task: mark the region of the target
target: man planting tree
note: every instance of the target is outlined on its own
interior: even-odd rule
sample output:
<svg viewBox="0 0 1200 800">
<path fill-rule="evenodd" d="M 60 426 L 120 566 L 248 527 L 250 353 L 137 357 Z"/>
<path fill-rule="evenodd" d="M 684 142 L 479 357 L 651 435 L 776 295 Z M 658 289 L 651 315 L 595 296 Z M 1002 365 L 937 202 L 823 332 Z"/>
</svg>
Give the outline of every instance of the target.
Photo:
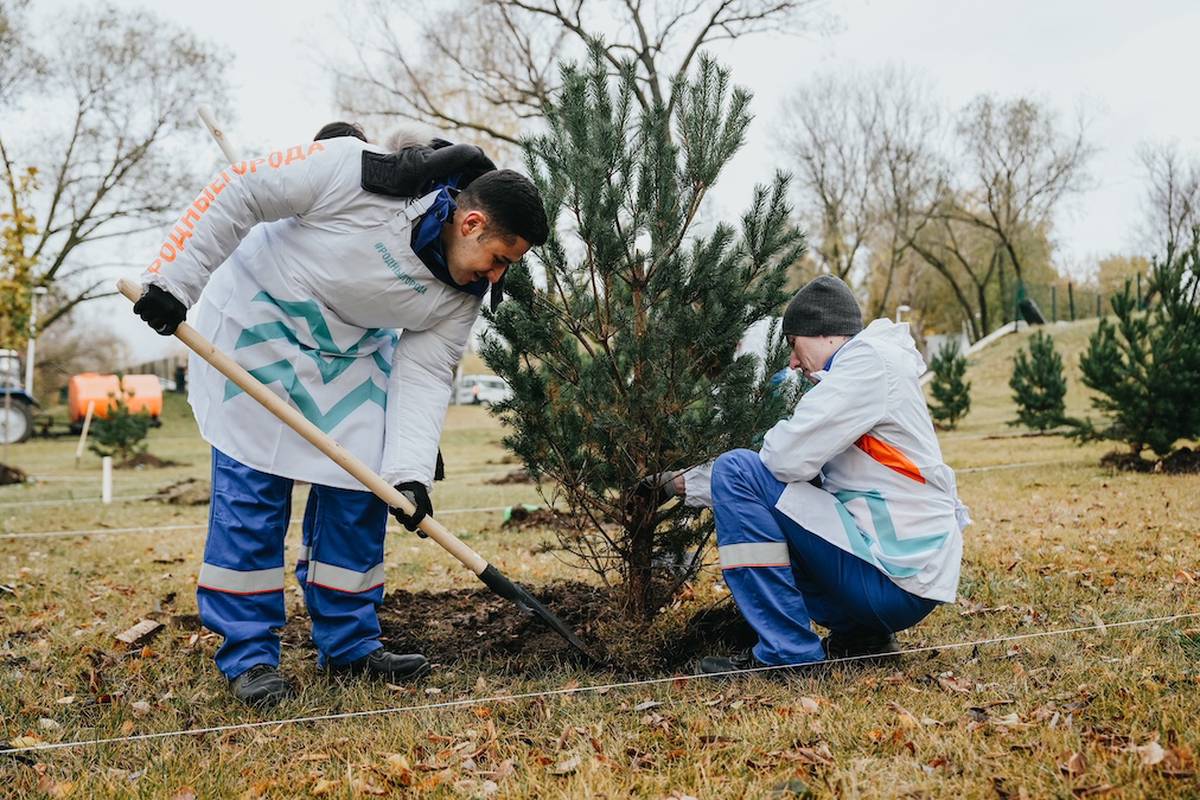
<svg viewBox="0 0 1200 800">
<path fill-rule="evenodd" d="M 831 658 L 894 654 L 899 650 L 893 633 L 915 625 L 939 604 L 955 600 L 962 552 L 962 528 L 971 523 L 965 507 L 958 501 L 954 473 L 944 463 L 918 380 L 926 368 L 905 325 L 880 319 L 863 328 L 860 309 L 850 289 L 837 277 L 821 276 L 801 289 L 787 307 L 781 325 L 792 351 L 790 365 L 816 384 L 798 402 L 793 413 L 766 432 L 761 451 L 733 450 L 702 467 L 662 476 L 662 499 L 679 494 L 690 505 L 713 508 L 720 564 L 735 603 L 760 639 L 752 650 L 732 657 L 708 656 L 701 661 L 702 672 L 717 673 L 764 666 L 809 664 Z M 812 631 L 810 620 L 831 630 L 824 640 Z"/>
<path fill-rule="evenodd" d="M 522 174 L 496 168 L 478 148 L 439 141 L 389 154 L 365 141 L 354 125 L 325 127 L 318 141 L 231 166 L 203 191 L 171 233 L 142 279 L 146 290 L 134 309 L 156 332 L 170 336 L 195 304 L 197 329 L 408 497 L 415 512 L 391 511 L 411 531 L 433 510 L 429 494 L 453 376 L 489 285 L 494 303 L 507 266 L 547 238 L 547 221 L 539 192 Z M 284 539 L 289 523 L 293 481 L 312 483 L 304 515 L 302 552 L 296 568 L 311 619 L 319 666 L 333 673 L 365 674 L 397 682 L 425 675 L 430 665 L 420 654 L 395 654 L 382 649 L 376 609 L 383 597 L 386 505 L 201 359 L 190 359 L 189 401 L 213 456 L 210 524 L 197 592 L 201 620 L 225 639 L 215 658 L 238 700 L 269 706 L 293 694 L 291 683 L 279 671 L 280 644 L 274 629 L 284 626 Z"/>
</svg>

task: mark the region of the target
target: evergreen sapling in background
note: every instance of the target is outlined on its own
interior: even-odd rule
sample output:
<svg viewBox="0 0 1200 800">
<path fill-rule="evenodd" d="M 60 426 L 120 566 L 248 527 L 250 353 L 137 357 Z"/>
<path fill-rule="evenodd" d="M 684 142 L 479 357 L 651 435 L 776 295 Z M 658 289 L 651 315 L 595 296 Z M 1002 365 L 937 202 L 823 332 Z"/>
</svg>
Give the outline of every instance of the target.
<svg viewBox="0 0 1200 800">
<path fill-rule="evenodd" d="M 1055 348 L 1053 338 L 1040 330 L 1030 338 L 1028 356 L 1024 348 L 1019 349 L 1014 359 L 1014 368 L 1009 383 L 1017 408 L 1018 420 L 1008 423 L 1012 425 L 1022 425 L 1041 432 L 1060 426 L 1065 421 L 1065 396 L 1067 388 L 1062 358 Z"/>
<path fill-rule="evenodd" d="M 1122 291 L 1110 300 L 1114 319 L 1103 318 L 1080 362 L 1083 383 L 1095 393 L 1091 403 L 1105 418 L 1099 425 L 1090 419 L 1071 421 L 1079 441 L 1108 440 L 1124 443 L 1128 448 L 1128 466 L 1148 466 L 1140 456 L 1147 447 L 1161 459 L 1171 455 L 1176 441 L 1200 437 L 1200 298 L 1200 231 L 1194 231 L 1191 245 L 1179 252 L 1168 250 L 1165 260 L 1152 262 L 1149 296 L 1156 299 L 1148 311 L 1140 311 L 1133 285 L 1127 280 Z"/>
<path fill-rule="evenodd" d="M 957 342 L 951 342 L 942 347 L 932 360 L 931 367 L 934 374 L 930 387 L 934 402 L 929 404 L 931 415 L 939 427 L 945 430 L 954 430 L 958 421 L 968 413 L 970 408 L 970 383 L 964 380 L 967 363 L 966 357 L 962 355 Z"/>
<path fill-rule="evenodd" d="M 91 429 L 89 450 L 101 456 L 112 456 L 118 465 L 126 464 L 136 456 L 145 452 L 148 446 L 146 440 L 152 421 L 150 414 L 144 411 L 133 413 L 123 398 L 115 397 L 109 408 L 107 416 L 94 421 Z"/>
<path fill-rule="evenodd" d="M 546 110 L 549 131 L 526 144 L 527 162 L 553 222 L 548 244 L 536 251 L 537 271 L 524 264 L 511 267 L 505 283 L 510 299 L 493 314 L 481 353 L 487 364 L 513 387 L 513 397 L 494 408 L 511 430 L 504 444 L 519 456 L 544 493 L 566 505 L 575 526 L 559 532 L 560 545 L 609 584 L 620 584 L 626 618 L 648 621 L 695 570 L 713 531 L 711 515 L 678 503 L 659 509 L 631 491 L 642 478 L 707 462 L 726 450 L 745 446 L 787 412 L 791 395 L 770 386 L 770 375 L 787 360 L 781 337 L 771 330 L 771 364 L 736 351 L 749 326 L 777 313 L 785 299 L 785 271 L 803 252 L 803 237 L 790 223 L 786 176 L 777 174 L 769 187 L 758 187 L 739 224 L 697 224 L 703 200 L 745 138 L 750 94 L 730 85 L 728 72 L 707 57 L 660 102 L 637 103 L 634 65 L 625 61 L 614 71 L 601 48 L 593 47 L 588 63 L 562 67 L 562 87 Z"/>
</svg>

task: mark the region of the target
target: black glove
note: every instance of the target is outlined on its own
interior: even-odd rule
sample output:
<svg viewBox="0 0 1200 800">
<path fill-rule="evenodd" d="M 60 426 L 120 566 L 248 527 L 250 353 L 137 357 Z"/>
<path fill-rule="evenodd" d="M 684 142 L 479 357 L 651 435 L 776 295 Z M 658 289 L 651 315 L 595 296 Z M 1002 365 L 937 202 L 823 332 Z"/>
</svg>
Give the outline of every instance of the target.
<svg viewBox="0 0 1200 800">
<path fill-rule="evenodd" d="M 170 293 L 154 284 L 148 286 L 133 307 L 134 312 L 159 334 L 166 336 L 173 335 L 178 327 L 186 318 L 187 309 L 185 305 Z"/>
<path fill-rule="evenodd" d="M 417 532 L 422 539 L 428 537 L 418 529 L 420 522 L 427 516 L 433 516 L 433 510 L 428 491 L 424 485 L 419 482 L 411 481 L 398 484 L 394 487 L 407 498 L 414 507 L 414 512 L 411 516 L 406 514 L 400 508 L 392 508 L 391 512 L 395 519 L 403 525 L 410 531 Z"/>
<path fill-rule="evenodd" d="M 626 505 L 626 512 L 631 515 L 639 509 L 648 505 L 655 510 L 676 496 L 675 485 L 675 479 L 678 473 L 673 471 L 669 471 L 644 477 L 631 489 Z"/>
</svg>

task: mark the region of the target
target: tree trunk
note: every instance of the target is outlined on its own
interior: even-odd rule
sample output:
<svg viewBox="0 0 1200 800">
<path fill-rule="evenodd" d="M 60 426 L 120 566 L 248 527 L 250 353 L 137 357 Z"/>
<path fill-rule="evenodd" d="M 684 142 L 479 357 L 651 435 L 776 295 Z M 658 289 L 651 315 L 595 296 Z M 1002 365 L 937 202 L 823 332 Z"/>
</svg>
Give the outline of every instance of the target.
<svg viewBox="0 0 1200 800">
<path fill-rule="evenodd" d="M 652 568 L 654 531 L 652 527 L 644 526 L 637 528 L 629 529 L 626 534 L 631 545 L 628 559 L 625 592 L 626 596 L 625 611 L 627 618 L 634 620 L 649 620 L 655 614 L 652 599 Z"/>
</svg>

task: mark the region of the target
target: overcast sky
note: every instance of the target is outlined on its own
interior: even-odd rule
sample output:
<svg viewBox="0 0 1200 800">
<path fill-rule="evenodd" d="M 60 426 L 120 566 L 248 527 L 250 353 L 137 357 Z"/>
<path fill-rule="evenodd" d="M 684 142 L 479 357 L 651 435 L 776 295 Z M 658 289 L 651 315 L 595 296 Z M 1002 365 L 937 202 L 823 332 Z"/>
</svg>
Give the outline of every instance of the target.
<svg viewBox="0 0 1200 800">
<path fill-rule="evenodd" d="M 767 180 L 774 168 L 769 136 L 788 88 L 816 71 L 903 64 L 928 80 L 945 107 L 957 109 L 981 91 L 1003 96 L 1028 95 L 1045 101 L 1068 121 L 1082 105 L 1091 119 L 1090 140 L 1099 150 L 1091 165 L 1093 188 L 1061 211 L 1055 231 L 1060 263 L 1080 269 L 1104 254 L 1131 249 L 1142 190 L 1134 154 L 1140 140 L 1177 140 L 1190 152 L 1200 153 L 1200 104 L 1194 100 L 1194 82 L 1200 71 L 1196 34 L 1200 33 L 1200 3 L 1193 0 L 1005 0 L 841 0 L 830 5 L 840 20 L 839 31 L 826 36 L 796 37 L 764 35 L 721 46 L 713 51 L 733 68 L 734 81 L 755 91 L 755 120 L 748 143 L 719 186 L 718 209 L 732 213 L 744 208 L 754 183 Z M 198 3 L 152 4 L 153 11 L 227 47 L 234 58 L 230 71 L 236 120 L 229 125 L 234 142 L 284 146 L 311 135 L 325 122 L 338 117 L 329 80 L 313 50 L 313 42 L 337 51 L 336 2 L 206 0 Z M 34 6 L 42 12 L 71 5 L 60 0 L 44 0 Z M 138 336 L 145 357 L 156 357 L 155 343 Z M 146 6 L 133 0 L 118 0 L 119 6 Z"/>
</svg>

